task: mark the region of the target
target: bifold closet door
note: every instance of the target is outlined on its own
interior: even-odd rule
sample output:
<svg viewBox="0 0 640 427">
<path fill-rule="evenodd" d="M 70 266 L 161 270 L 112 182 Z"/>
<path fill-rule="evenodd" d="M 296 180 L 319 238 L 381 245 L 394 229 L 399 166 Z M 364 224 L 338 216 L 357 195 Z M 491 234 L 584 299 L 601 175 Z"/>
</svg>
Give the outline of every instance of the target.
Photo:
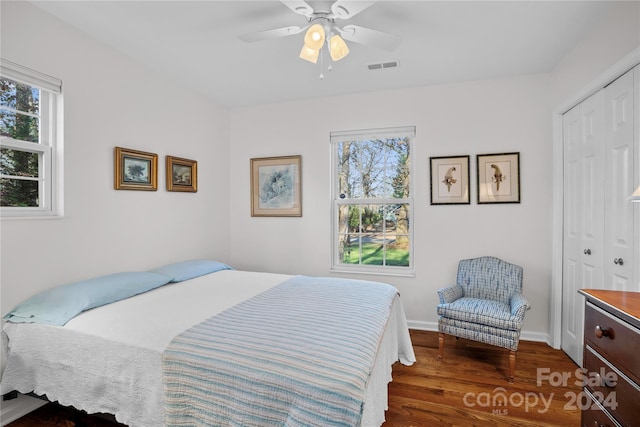
<svg viewBox="0 0 640 427">
<path fill-rule="evenodd" d="M 604 146 L 603 142 L 604 128 L 604 90 L 601 90 L 566 113 L 563 118 L 564 162 L 564 218 L 562 332 L 562 349 L 578 364 L 582 365 L 583 338 L 584 298 L 576 292 L 582 288 L 600 288 L 603 278 L 604 188 Z"/>
<path fill-rule="evenodd" d="M 605 151 L 604 167 L 605 179 L 605 205 L 604 284 L 599 288 L 630 291 L 638 291 L 634 278 L 634 266 L 637 261 L 634 254 L 634 217 L 633 204 L 626 200 L 634 192 L 634 166 L 637 147 L 637 136 L 634 136 L 634 121 L 638 107 L 634 105 L 634 70 L 630 70 L 605 88 L 605 133 L 604 137 Z"/>
<path fill-rule="evenodd" d="M 563 115 L 564 185 L 562 337 L 562 348 L 577 364 L 582 365 L 583 340 L 584 300 L 576 292 L 582 288 L 635 291 L 640 291 L 634 270 L 638 257 L 634 216 L 634 206 L 626 200 L 635 188 L 634 181 L 638 151 L 639 137 L 637 133 L 640 107 L 635 93 L 636 75 L 640 76 L 640 67 L 635 70 L 629 71 Z"/>
</svg>

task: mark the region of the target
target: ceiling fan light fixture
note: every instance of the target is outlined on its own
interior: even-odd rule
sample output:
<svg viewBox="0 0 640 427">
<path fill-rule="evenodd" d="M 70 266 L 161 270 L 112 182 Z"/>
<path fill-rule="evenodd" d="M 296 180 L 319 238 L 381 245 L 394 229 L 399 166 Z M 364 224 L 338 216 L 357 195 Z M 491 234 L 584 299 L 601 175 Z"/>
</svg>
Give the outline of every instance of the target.
<svg viewBox="0 0 640 427">
<path fill-rule="evenodd" d="M 330 55 L 333 61 L 338 61 L 345 57 L 349 54 L 349 49 L 345 41 L 337 34 L 330 37 L 329 46 Z"/>
<path fill-rule="evenodd" d="M 309 27 L 306 33 L 304 38 L 304 42 L 306 47 L 312 50 L 319 51 L 322 47 L 324 43 L 325 39 L 325 33 L 324 29 L 322 25 L 316 23 Z"/>
<path fill-rule="evenodd" d="M 310 49 L 306 44 L 303 46 L 299 56 L 300 58 L 315 64 L 317 62 L 319 55 L 319 50 Z"/>
</svg>

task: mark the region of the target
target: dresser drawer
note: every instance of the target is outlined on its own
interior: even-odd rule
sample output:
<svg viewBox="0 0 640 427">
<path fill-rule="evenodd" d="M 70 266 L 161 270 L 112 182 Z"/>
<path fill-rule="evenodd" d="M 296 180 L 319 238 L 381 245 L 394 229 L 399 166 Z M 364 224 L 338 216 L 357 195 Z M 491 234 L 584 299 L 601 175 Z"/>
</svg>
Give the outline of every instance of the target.
<svg viewBox="0 0 640 427">
<path fill-rule="evenodd" d="M 587 405 L 588 409 L 583 409 L 581 413 L 581 427 L 620 427 L 620 424 L 614 420 L 594 401 L 592 396 L 588 392 L 586 393 L 590 400 L 589 404 Z"/>
<path fill-rule="evenodd" d="M 592 347 L 612 364 L 635 382 L 640 383 L 640 343 L 638 336 L 640 331 L 625 322 L 613 317 L 597 307 L 587 303 L 585 310 L 585 343 Z"/>
<path fill-rule="evenodd" d="M 618 421 L 623 425 L 632 425 L 640 419 L 640 391 L 636 385 L 630 382 L 628 378 L 618 372 L 605 360 L 594 352 L 593 348 L 587 347 L 584 354 L 584 366 L 587 372 L 586 386 L 592 397 L 596 400 Z"/>
</svg>

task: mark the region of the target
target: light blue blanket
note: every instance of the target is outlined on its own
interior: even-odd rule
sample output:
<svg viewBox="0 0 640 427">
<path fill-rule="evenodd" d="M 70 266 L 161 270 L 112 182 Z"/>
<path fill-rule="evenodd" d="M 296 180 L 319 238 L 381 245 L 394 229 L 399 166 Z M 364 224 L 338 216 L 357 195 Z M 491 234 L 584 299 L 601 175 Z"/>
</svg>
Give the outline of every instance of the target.
<svg viewBox="0 0 640 427">
<path fill-rule="evenodd" d="M 397 290 L 392 286 L 375 282 L 296 276 L 187 330 L 175 337 L 163 354 L 163 375 L 165 398 L 165 422 L 167 426 L 189 425 L 194 426 L 360 426 L 366 386 Z"/>
</svg>

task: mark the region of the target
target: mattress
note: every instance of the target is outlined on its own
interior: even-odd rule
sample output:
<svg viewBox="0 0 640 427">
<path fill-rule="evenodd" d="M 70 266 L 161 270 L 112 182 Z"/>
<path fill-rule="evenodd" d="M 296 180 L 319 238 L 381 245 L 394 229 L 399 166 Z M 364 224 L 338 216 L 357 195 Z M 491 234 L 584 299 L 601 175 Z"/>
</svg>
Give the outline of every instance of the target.
<svg viewBox="0 0 640 427">
<path fill-rule="evenodd" d="M 225 270 L 182 282 L 166 285 L 142 294 L 84 312 L 62 326 L 19 323 L 7 323 L 4 328 L 8 356 L 0 387 L 2 394 L 14 390 L 23 393 L 34 392 L 51 400 L 93 413 L 101 412 L 113 414 L 119 422 L 132 426 L 156 427 L 164 424 L 162 357 L 164 351 L 175 336 L 206 319 L 290 279 L 289 275 L 231 270 Z M 380 343 L 371 375 L 366 387 L 362 426 L 380 426 L 384 421 L 384 413 L 387 408 L 387 384 L 391 381 L 392 365 L 397 361 L 410 366 L 415 360 L 404 312 L 400 300 L 396 297 Z"/>
</svg>

